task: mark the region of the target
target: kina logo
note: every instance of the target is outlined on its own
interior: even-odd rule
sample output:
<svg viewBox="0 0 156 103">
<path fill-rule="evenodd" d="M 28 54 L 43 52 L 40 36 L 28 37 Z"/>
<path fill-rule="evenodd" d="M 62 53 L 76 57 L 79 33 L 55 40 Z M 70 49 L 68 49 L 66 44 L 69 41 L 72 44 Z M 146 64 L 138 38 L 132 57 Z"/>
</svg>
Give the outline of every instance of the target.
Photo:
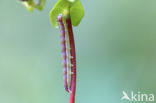
<svg viewBox="0 0 156 103">
<path fill-rule="evenodd" d="M 132 101 L 136 102 L 134 101 L 141 102 L 153 102 L 155 98 L 154 99 L 154 94 L 150 93 L 152 94 L 148 94 L 139 92 L 134 93 L 136 92 L 132 91 L 131 92 L 129 96 L 128 93 L 127 94 L 124 90 L 122 93 L 123 95 L 121 99 L 122 100 Z"/>
</svg>

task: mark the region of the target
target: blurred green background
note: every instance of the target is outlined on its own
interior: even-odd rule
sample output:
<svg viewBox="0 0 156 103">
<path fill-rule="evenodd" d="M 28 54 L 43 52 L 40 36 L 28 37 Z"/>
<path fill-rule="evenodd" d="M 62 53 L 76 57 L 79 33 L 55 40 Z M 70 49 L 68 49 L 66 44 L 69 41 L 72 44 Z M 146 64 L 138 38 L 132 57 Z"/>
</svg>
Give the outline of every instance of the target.
<svg viewBox="0 0 156 103">
<path fill-rule="evenodd" d="M 136 92 L 140 91 L 142 93 L 152 93 L 156 95 L 156 20 L 156 0 L 81 0 L 85 10 L 85 16 L 80 25 L 74 29 L 77 55 L 77 86 L 76 103 L 121 103 L 122 91 L 126 90 L 129 94 L 132 90 Z M 68 95 L 65 91 L 63 86 L 62 73 L 61 56 L 60 37 L 59 30 L 52 27 L 49 20 L 49 12 L 50 10 L 56 2 L 56 0 L 47 0 L 44 10 L 41 12 L 35 10 L 33 13 L 28 12 L 17 0 L 0 0 L 0 103 L 68 103 Z"/>
</svg>

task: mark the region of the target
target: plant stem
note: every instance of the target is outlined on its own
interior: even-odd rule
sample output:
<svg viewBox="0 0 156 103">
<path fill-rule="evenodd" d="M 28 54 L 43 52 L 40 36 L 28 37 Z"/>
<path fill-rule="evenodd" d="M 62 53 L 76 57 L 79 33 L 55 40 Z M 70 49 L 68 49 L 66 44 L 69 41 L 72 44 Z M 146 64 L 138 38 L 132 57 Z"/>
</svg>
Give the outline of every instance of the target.
<svg viewBox="0 0 156 103">
<path fill-rule="evenodd" d="M 69 18 L 68 17 L 66 21 L 67 25 L 69 37 L 70 45 L 71 50 L 70 48 L 70 50 L 72 58 L 71 57 L 71 62 L 72 66 L 71 71 L 72 75 L 71 76 L 71 90 L 69 103 L 75 103 L 75 99 L 76 85 L 76 58 L 75 45 L 73 32 L 72 28 L 71 19 Z"/>
</svg>

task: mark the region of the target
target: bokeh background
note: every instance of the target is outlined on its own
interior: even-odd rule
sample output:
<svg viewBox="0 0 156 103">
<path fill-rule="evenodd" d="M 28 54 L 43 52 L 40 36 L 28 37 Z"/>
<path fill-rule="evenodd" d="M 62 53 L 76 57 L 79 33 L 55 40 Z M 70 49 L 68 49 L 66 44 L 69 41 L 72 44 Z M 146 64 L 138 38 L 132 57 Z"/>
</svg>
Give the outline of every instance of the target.
<svg viewBox="0 0 156 103">
<path fill-rule="evenodd" d="M 156 0 L 81 0 L 85 10 L 85 16 L 80 25 L 74 29 L 77 55 L 77 86 L 76 103 L 121 103 L 122 92 L 123 90 L 129 93 L 133 90 L 135 92 L 148 93 L 152 93 L 156 95 Z M 65 91 L 63 85 L 62 74 L 60 38 L 59 30 L 52 27 L 49 20 L 49 12 L 50 10 L 56 2 L 56 0 L 47 0 L 44 10 L 41 12 L 35 10 L 33 13 L 28 12 L 17 0 L 0 0 L 0 103 L 68 103 L 69 96 Z"/>
</svg>

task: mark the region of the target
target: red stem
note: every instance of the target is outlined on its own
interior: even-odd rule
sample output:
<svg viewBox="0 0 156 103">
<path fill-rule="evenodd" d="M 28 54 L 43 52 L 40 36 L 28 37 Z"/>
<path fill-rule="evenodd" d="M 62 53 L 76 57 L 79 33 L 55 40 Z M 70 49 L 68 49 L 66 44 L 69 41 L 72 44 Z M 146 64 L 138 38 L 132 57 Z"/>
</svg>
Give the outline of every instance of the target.
<svg viewBox="0 0 156 103">
<path fill-rule="evenodd" d="M 76 58 L 75 45 L 73 32 L 72 28 L 71 19 L 69 18 L 68 17 L 66 21 L 68 30 L 69 37 L 70 47 L 71 49 L 70 50 L 72 58 L 71 59 L 72 68 L 71 69 L 72 74 L 71 77 L 71 90 L 69 103 L 75 103 L 75 99 L 76 85 Z"/>
</svg>

